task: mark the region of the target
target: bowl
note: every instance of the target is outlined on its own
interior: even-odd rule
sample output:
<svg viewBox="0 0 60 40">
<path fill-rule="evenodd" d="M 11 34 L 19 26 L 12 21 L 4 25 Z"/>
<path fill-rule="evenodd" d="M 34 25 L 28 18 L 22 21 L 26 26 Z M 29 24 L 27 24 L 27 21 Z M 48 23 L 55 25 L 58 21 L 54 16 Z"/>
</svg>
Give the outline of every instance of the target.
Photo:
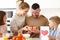
<svg viewBox="0 0 60 40">
<path fill-rule="evenodd" d="M 23 34 L 23 35 L 25 38 L 29 38 L 30 36 L 30 34 Z"/>
</svg>

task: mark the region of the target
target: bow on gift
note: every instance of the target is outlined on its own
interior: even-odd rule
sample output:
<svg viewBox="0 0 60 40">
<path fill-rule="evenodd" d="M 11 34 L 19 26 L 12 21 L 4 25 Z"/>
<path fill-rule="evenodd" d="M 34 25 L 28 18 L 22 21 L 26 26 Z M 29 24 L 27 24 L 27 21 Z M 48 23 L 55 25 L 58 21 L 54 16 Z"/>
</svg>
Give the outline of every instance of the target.
<svg viewBox="0 0 60 40">
<path fill-rule="evenodd" d="M 22 34 L 18 34 L 18 36 L 14 36 L 13 39 L 14 40 L 26 40 L 25 36 L 24 38 Z"/>
</svg>

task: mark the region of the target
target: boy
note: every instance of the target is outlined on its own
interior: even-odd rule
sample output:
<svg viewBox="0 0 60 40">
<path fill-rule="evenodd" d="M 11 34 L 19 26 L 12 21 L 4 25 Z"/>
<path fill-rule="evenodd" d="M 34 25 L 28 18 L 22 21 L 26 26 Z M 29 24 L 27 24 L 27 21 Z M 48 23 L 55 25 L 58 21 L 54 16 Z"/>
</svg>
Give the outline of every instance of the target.
<svg viewBox="0 0 60 40">
<path fill-rule="evenodd" d="M 56 40 L 57 29 L 60 22 L 60 18 L 58 16 L 54 16 L 49 19 L 49 20 L 50 32 L 49 39 L 52 40 Z"/>
</svg>

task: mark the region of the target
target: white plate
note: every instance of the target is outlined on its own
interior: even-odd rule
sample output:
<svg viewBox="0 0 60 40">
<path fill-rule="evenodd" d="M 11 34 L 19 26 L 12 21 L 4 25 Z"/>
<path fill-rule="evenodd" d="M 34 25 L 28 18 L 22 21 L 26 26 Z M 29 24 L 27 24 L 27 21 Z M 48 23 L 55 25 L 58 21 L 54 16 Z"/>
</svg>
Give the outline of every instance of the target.
<svg viewBox="0 0 60 40">
<path fill-rule="evenodd" d="M 25 38 L 29 38 L 30 36 L 30 34 L 23 34 L 23 35 Z"/>
</svg>

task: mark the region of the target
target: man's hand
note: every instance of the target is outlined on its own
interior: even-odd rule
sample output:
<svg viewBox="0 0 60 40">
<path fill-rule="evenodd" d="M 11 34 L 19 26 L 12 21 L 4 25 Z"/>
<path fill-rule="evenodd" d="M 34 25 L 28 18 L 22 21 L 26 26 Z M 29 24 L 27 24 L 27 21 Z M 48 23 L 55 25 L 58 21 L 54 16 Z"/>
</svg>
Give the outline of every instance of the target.
<svg viewBox="0 0 60 40">
<path fill-rule="evenodd" d="M 36 29 L 37 30 L 35 30 L 30 31 L 36 34 L 40 34 L 40 30 Z"/>
</svg>

